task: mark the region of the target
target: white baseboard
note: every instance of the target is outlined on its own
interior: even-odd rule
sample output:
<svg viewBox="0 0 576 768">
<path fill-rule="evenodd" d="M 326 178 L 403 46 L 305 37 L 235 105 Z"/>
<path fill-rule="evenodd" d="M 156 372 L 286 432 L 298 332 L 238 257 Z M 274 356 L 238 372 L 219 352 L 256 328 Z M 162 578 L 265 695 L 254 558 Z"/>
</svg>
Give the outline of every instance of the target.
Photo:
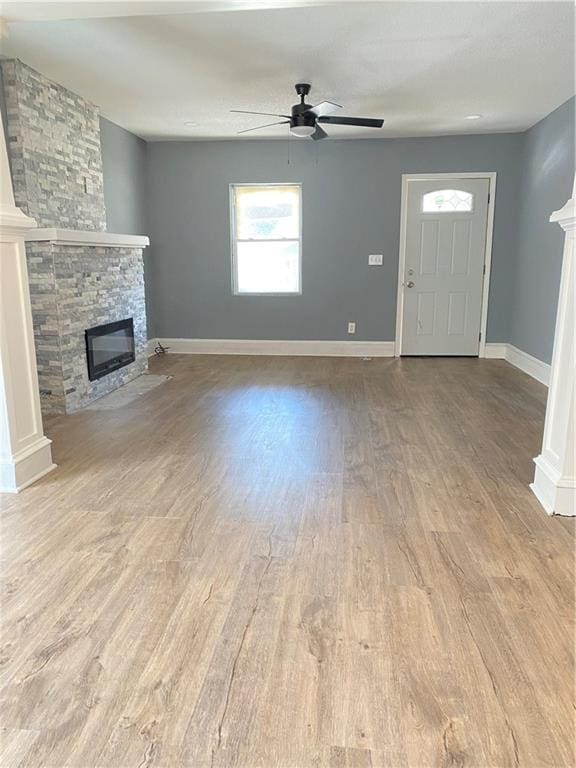
<svg viewBox="0 0 576 768">
<path fill-rule="evenodd" d="M 155 341 L 168 348 L 170 353 L 183 354 L 238 355 L 305 356 L 394 357 L 394 342 L 370 341 L 327 341 L 305 340 L 244 340 L 210 339 L 178 339 L 162 338 Z"/>
<path fill-rule="evenodd" d="M 506 349 L 508 345 L 505 343 L 491 343 L 487 342 L 485 345 L 485 350 L 484 357 L 490 359 L 506 359 Z"/>
<path fill-rule="evenodd" d="M 548 386 L 550 377 L 551 366 L 510 344 L 504 343 L 487 343 L 485 346 L 485 357 L 495 359 L 504 359 L 511 364 L 529 375 L 544 385 Z"/>
<path fill-rule="evenodd" d="M 52 462 L 51 449 L 51 440 L 43 436 L 32 445 L 14 455 L 8 460 L 0 461 L 0 493 L 18 493 L 52 470 L 57 466 Z"/>
<path fill-rule="evenodd" d="M 542 454 L 534 459 L 536 467 L 534 482 L 529 485 L 548 515 L 576 516 L 576 480 L 572 478 L 562 477 L 546 459 Z"/>
<path fill-rule="evenodd" d="M 507 349 L 506 360 L 513 365 L 547 386 L 549 385 L 551 366 L 521 350 L 511 345 L 507 345 Z"/>
</svg>

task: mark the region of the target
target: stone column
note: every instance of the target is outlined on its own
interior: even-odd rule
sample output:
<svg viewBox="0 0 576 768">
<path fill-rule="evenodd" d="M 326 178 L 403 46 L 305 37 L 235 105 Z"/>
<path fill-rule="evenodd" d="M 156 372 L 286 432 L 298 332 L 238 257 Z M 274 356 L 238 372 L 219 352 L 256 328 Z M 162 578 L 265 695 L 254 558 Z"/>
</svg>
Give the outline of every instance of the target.
<svg viewBox="0 0 576 768">
<path fill-rule="evenodd" d="M 26 260 L 24 236 L 37 222 L 22 213 L 15 205 L 3 125 L 0 120 L 1 133 L 0 138 L 0 492 L 18 492 L 54 468 L 51 456 L 51 441 L 44 436 L 41 414 Z"/>
<path fill-rule="evenodd" d="M 575 337 L 576 321 L 575 304 L 576 282 L 574 255 L 576 232 L 576 178 L 572 196 L 563 208 L 553 213 L 549 220 L 560 225 L 565 232 L 565 241 L 552 362 L 542 449 L 541 454 L 534 460 L 536 465 L 535 476 L 531 488 L 548 514 L 576 515 L 575 418 Z"/>
</svg>

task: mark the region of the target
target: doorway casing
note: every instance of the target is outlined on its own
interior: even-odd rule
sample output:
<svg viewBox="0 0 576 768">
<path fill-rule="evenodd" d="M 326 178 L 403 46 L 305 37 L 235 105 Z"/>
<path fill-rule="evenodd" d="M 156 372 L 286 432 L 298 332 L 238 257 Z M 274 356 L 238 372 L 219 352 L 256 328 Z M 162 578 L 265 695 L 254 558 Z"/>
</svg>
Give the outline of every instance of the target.
<svg viewBox="0 0 576 768">
<path fill-rule="evenodd" d="M 497 172 L 457 172 L 455 173 L 402 174 L 401 209 L 400 236 L 396 319 L 395 348 L 395 356 L 399 357 L 402 353 L 402 332 L 404 293 L 404 277 L 406 257 L 407 220 L 408 208 L 408 190 L 410 181 L 443 181 L 463 179 L 489 179 L 489 195 L 484 260 L 485 271 L 483 276 L 479 352 L 478 357 L 486 357 L 486 335 L 492 251 L 496 185 Z"/>
</svg>

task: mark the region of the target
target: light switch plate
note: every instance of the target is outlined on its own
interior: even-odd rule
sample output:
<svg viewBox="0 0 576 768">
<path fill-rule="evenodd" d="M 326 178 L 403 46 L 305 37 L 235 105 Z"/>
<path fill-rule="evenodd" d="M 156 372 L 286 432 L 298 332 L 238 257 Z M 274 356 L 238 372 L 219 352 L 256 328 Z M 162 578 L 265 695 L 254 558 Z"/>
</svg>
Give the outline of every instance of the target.
<svg viewBox="0 0 576 768">
<path fill-rule="evenodd" d="M 371 266 L 378 266 L 383 265 L 383 254 L 371 254 L 370 256 L 369 254 L 369 259 L 368 264 Z"/>
</svg>

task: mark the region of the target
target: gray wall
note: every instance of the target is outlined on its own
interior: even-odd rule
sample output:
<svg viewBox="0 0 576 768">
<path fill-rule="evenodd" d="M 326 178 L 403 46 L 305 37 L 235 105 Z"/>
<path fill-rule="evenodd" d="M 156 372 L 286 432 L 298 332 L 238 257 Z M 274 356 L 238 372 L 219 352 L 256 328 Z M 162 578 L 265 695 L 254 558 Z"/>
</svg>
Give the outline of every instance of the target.
<svg viewBox="0 0 576 768">
<path fill-rule="evenodd" d="M 517 230 L 517 213 L 523 137 L 519 133 L 420 139 L 401 139 L 310 142 L 296 139 L 289 141 L 154 142 L 148 145 L 148 227 L 152 242 L 151 266 L 147 288 L 151 298 L 153 334 L 163 337 L 276 339 L 350 339 L 346 332 L 349 319 L 357 323 L 357 340 L 394 340 L 395 324 L 401 185 L 401 173 L 477 171 L 498 171 L 492 276 L 487 337 L 489 341 L 507 341 Z M 228 194 L 230 182 L 268 182 L 301 182 L 303 186 L 303 295 L 292 297 L 232 296 Z M 368 253 L 384 253 L 384 267 L 367 267 Z"/>
<path fill-rule="evenodd" d="M 549 223 L 549 214 L 563 206 L 571 194 L 575 169 L 575 99 L 572 98 L 523 135 L 523 145 L 518 247 L 514 269 L 514 287 L 512 295 L 509 341 L 518 348 L 545 362 L 551 361 L 564 238 L 564 233 L 558 225 Z"/>
<path fill-rule="evenodd" d="M 106 208 L 107 229 L 111 232 L 130 234 L 147 234 L 146 209 L 146 159 L 147 151 L 146 142 L 126 130 L 100 116 L 100 134 L 104 179 L 104 193 Z"/>
<path fill-rule="evenodd" d="M 146 183 L 147 185 L 147 145 L 145 141 L 105 118 L 100 117 L 100 136 L 103 167 L 107 230 L 111 232 L 127 234 L 148 235 Z M 146 287 L 146 309 L 148 333 L 151 338 L 154 334 L 150 301 L 151 285 L 151 256 L 147 247 L 143 252 L 144 271 Z"/>
</svg>

